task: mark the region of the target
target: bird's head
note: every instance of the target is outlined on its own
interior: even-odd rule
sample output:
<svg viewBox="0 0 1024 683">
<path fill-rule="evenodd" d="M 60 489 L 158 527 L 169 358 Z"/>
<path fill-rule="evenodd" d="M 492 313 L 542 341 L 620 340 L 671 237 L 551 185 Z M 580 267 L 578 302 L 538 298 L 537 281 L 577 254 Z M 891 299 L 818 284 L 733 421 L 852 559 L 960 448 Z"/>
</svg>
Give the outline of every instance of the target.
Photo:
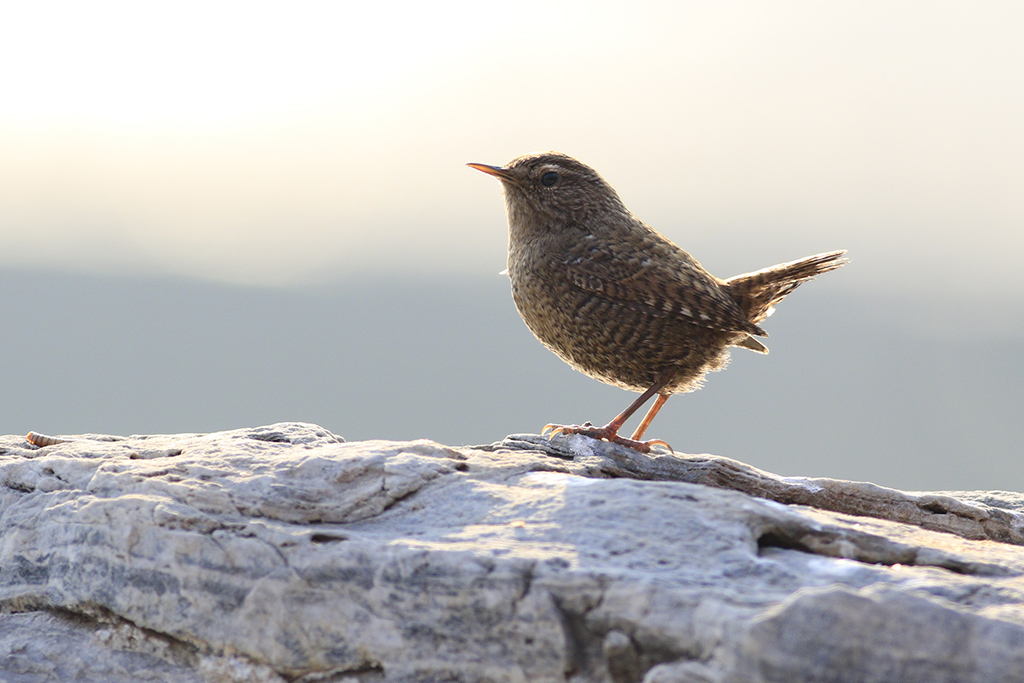
<svg viewBox="0 0 1024 683">
<path fill-rule="evenodd" d="M 602 215 L 629 214 L 614 189 L 593 169 L 569 156 L 555 152 L 543 152 L 523 155 L 503 166 L 469 163 L 470 167 L 498 178 L 502 183 L 506 199 L 510 228 L 513 233 L 520 232 L 523 237 L 541 233 L 570 230 L 582 230 L 601 222 Z"/>
</svg>

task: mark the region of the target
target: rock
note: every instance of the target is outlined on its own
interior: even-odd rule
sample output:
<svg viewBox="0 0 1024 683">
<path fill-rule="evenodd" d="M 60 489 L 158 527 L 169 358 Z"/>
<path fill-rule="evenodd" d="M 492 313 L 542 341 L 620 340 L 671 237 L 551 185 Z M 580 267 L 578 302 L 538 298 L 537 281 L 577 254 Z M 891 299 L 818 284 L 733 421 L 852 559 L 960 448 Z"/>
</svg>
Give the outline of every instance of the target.
<svg viewBox="0 0 1024 683">
<path fill-rule="evenodd" d="M 725 458 L 636 453 L 581 437 L 514 436 L 490 446 L 453 448 L 426 441 L 348 443 L 314 424 L 283 424 L 211 434 L 118 437 L 84 436 L 40 448 L 14 436 L 0 439 L 0 681 L 338 681 L 559 681 L 751 683 L 817 681 L 1020 682 L 1024 664 L 1024 496 L 1011 493 L 906 493 L 857 482 L 779 477 Z"/>
</svg>

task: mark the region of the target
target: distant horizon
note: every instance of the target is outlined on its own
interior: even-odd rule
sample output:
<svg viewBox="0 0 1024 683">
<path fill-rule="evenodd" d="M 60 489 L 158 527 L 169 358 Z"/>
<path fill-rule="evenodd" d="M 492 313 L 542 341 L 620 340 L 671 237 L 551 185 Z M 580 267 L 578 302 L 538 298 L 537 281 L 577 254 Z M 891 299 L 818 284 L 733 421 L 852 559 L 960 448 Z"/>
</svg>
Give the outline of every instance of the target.
<svg viewBox="0 0 1024 683">
<path fill-rule="evenodd" d="M 990 292 L 982 299 L 973 291 L 946 292 L 939 296 L 928 296 L 916 290 L 887 290 L 877 287 L 865 287 L 863 282 L 851 283 L 838 279 L 820 279 L 800 290 L 823 287 L 845 299 L 884 300 L 890 308 L 877 311 L 880 319 L 898 310 L 901 314 L 896 320 L 890 317 L 889 322 L 923 338 L 944 340 L 1024 337 L 1024 316 L 1006 315 L 1011 311 L 1024 310 L 1024 291 L 1004 290 Z M 114 283 L 132 281 L 192 286 L 242 292 L 246 291 L 314 296 L 386 284 L 397 287 L 405 285 L 421 286 L 439 282 L 447 286 L 460 282 L 476 286 L 481 282 L 497 282 L 503 290 L 509 290 L 508 278 L 496 270 L 484 273 L 461 271 L 437 273 L 426 270 L 384 271 L 373 272 L 355 271 L 325 273 L 321 278 L 283 284 L 279 282 L 235 282 L 170 271 L 148 272 L 114 269 L 71 268 L 64 266 L 26 265 L 0 265 L 0 277 L 23 275 L 27 277 L 81 278 Z M 856 254 L 846 254 L 853 262 L 843 272 L 857 267 Z M 510 292 L 507 301 L 511 315 L 516 316 Z M 713 273 L 722 277 L 728 277 L 744 271 Z"/>
</svg>

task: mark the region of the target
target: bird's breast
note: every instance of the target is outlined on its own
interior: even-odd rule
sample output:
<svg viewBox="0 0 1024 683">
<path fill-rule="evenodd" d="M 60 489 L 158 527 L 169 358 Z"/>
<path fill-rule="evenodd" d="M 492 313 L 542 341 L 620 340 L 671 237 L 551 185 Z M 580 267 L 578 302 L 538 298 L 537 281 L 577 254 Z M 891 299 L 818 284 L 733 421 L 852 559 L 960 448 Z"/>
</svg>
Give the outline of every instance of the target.
<svg viewBox="0 0 1024 683">
<path fill-rule="evenodd" d="M 668 367 L 679 371 L 679 385 L 669 387 L 669 391 L 685 390 L 708 369 L 720 363 L 720 357 L 727 344 L 728 335 L 662 315 L 653 315 L 649 307 L 576 286 L 571 277 L 569 268 L 557 254 L 512 249 L 508 263 L 513 299 L 520 315 L 530 330 L 542 343 L 574 368 L 601 381 L 635 391 L 645 391 Z"/>
</svg>

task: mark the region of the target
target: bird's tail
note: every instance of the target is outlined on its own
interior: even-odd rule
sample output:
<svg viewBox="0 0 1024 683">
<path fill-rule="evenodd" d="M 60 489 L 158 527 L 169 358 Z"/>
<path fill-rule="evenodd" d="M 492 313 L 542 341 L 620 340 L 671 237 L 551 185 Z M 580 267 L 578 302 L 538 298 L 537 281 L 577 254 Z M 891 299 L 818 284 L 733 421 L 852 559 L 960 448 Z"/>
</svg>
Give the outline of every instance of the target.
<svg viewBox="0 0 1024 683">
<path fill-rule="evenodd" d="M 774 306 L 804 282 L 812 279 L 818 275 L 839 268 L 849 261 L 844 257 L 845 249 L 812 256 L 733 277 L 725 281 L 725 286 L 739 304 L 746 318 L 756 324 L 771 315 Z"/>
</svg>

